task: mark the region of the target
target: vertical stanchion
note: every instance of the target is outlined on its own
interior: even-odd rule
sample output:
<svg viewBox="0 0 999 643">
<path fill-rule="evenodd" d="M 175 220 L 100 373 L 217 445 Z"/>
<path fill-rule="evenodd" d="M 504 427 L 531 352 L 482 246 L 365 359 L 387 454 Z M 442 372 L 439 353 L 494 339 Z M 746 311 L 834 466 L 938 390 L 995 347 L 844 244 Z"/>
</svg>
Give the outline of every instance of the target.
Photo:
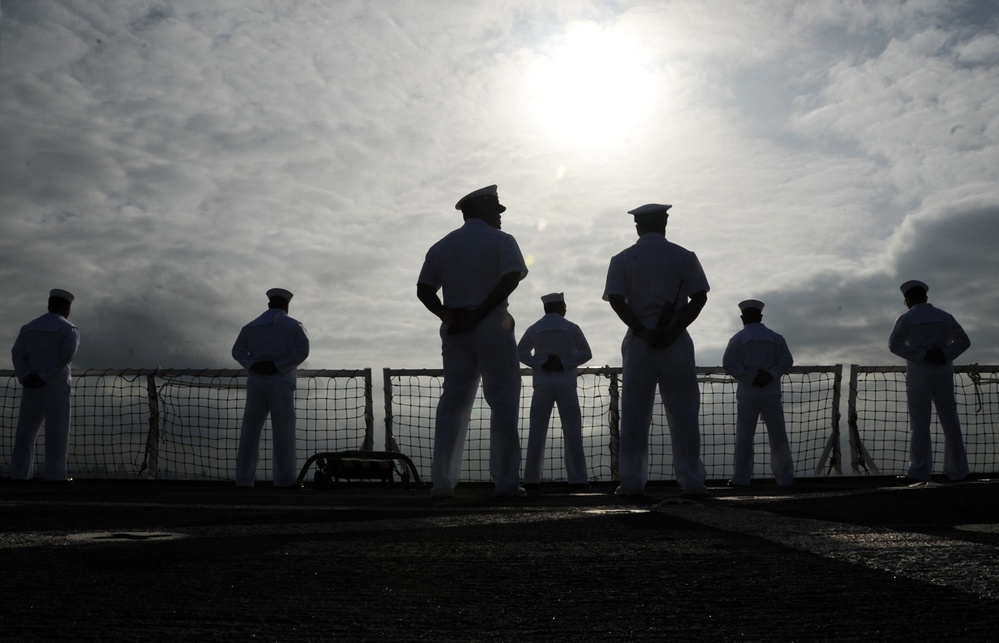
<svg viewBox="0 0 999 643">
<path fill-rule="evenodd" d="M 158 476 L 158 449 L 160 434 L 159 396 L 156 384 L 156 372 L 146 375 L 147 383 L 147 397 L 149 412 L 147 438 L 144 459 L 137 476 L 141 476 L 144 472 L 154 479 Z"/>
<path fill-rule="evenodd" d="M 610 438 L 609 451 L 610 449 L 611 469 L 612 479 L 620 479 L 619 472 L 620 415 L 619 408 L 619 391 L 617 373 L 611 372 L 608 376 L 610 380 L 609 391 L 610 400 L 608 418 L 608 425 Z"/>
<path fill-rule="evenodd" d="M 363 371 L 364 383 L 364 391 L 365 405 L 364 412 L 365 432 L 361 450 L 370 451 L 374 450 L 373 434 L 374 430 L 373 397 L 372 370 L 366 367 Z"/>
<path fill-rule="evenodd" d="M 393 426 L 394 419 L 392 409 L 392 399 L 393 395 L 391 375 L 389 368 L 383 368 L 383 375 L 384 408 L 385 418 L 385 450 L 392 452 L 401 452 L 394 439 Z"/>
<path fill-rule="evenodd" d="M 868 474 L 875 475 L 880 475 L 880 471 L 871 458 L 861 438 L 859 431 L 859 417 L 857 409 L 858 388 L 858 377 L 861 367 L 852 363 L 851 370 L 848 411 L 849 435 L 851 450 L 851 465 L 854 475 Z"/>
<path fill-rule="evenodd" d="M 839 475 L 843 475 L 842 464 L 842 456 L 840 443 L 841 439 L 840 423 L 841 419 L 841 414 L 840 410 L 841 398 L 840 388 L 842 384 L 842 364 L 836 364 L 834 372 L 834 382 L 830 413 L 831 432 L 823 451 L 814 470 L 813 475 L 819 477 L 830 474 L 834 469 Z M 828 461 L 828 469 L 825 468 Z"/>
</svg>

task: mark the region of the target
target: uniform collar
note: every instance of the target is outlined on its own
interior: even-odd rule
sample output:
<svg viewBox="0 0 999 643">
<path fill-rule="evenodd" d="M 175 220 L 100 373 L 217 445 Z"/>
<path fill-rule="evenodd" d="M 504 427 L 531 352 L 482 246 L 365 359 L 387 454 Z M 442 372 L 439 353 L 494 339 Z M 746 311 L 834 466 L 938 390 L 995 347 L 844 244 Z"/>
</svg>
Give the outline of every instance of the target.
<svg viewBox="0 0 999 643">
<path fill-rule="evenodd" d="M 47 312 L 26 325 L 33 330 L 51 332 L 56 331 L 67 326 L 75 328 L 74 324 L 60 314 L 52 312 Z"/>
<path fill-rule="evenodd" d="M 744 342 L 755 341 L 772 338 L 769 329 L 761 322 L 757 322 L 744 325 L 741 334 Z"/>
<path fill-rule="evenodd" d="M 543 330 L 550 329 L 560 329 L 568 327 L 568 322 L 563 315 L 556 313 L 546 313 L 538 322 L 538 328 Z"/>
<path fill-rule="evenodd" d="M 277 318 L 281 315 L 288 315 L 285 311 L 279 308 L 273 308 L 267 310 L 249 324 L 251 326 L 265 325 L 274 323 Z"/>
</svg>

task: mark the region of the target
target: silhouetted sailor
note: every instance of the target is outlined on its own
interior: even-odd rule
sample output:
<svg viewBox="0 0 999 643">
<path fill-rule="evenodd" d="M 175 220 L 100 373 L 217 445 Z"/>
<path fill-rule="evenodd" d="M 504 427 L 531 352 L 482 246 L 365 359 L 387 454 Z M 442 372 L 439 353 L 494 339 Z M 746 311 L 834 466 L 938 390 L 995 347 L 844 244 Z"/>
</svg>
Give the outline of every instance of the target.
<svg viewBox="0 0 999 643">
<path fill-rule="evenodd" d="M 567 311 L 563 293 L 552 293 L 541 297 L 545 315 L 526 330 L 518 345 L 519 357 L 522 363 L 532 368 L 533 392 L 530 413 L 528 447 L 523 479 L 526 488 L 536 488 L 541 482 L 547 435 L 553 407 L 557 403 L 564 437 L 565 463 L 568 481 L 572 488 L 579 489 L 589 486 L 582 436 L 582 423 L 577 391 L 577 367 L 591 359 L 592 352 L 580 327 L 564 318 Z"/>
<path fill-rule="evenodd" d="M 65 290 L 54 289 L 49 292 L 47 313 L 33 320 L 21 328 L 12 349 L 12 358 L 16 376 L 23 387 L 20 408 L 11 460 L 11 479 L 19 481 L 32 479 L 35 456 L 35 444 L 43 419 L 45 424 L 44 461 L 42 480 L 46 482 L 69 482 L 68 469 L 68 446 L 71 412 L 71 361 L 79 348 L 80 336 L 78 329 L 68 321 L 74 296 Z"/>
<path fill-rule="evenodd" d="M 905 478 L 913 482 L 925 482 L 930 480 L 934 465 L 930 433 L 931 405 L 935 405 L 937 414 L 944 437 L 944 472 L 953 482 L 965 479 L 970 472 L 958 415 L 954 388 L 953 361 L 970 347 L 970 340 L 960 324 L 948 313 L 928 303 L 928 286 L 923 282 L 911 279 L 900 286 L 908 311 L 897 319 L 889 338 L 889 347 L 892 353 L 906 359 L 906 383 L 910 428 L 910 464 Z"/>
<path fill-rule="evenodd" d="M 250 487 L 254 485 L 259 458 L 259 437 L 269 414 L 271 419 L 273 450 L 273 486 L 285 488 L 294 486 L 297 480 L 295 389 L 297 384 L 297 367 L 308 358 L 310 347 L 308 336 L 303 325 L 288 315 L 289 303 L 293 296 L 291 292 L 278 288 L 267 290 L 268 310 L 242 328 L 232 348 L 232 357 L 247 370 L 246 401 L 239 441 L 235 474 L 237 487 Z"/>
<path fill-rule="evenodd" d="M 709 285 L 695 253 L 665 239 L 669 205 L 649 204 L 630 211 L 635 219 L 638 241 L 611 259 L 603 297 L 628 328 L 622 344 L 623 365 L 620 436 L 619 474 L 621 484 L 615 492 L 619 495 L 642 495 L 648 478 L 649 462 L 649 434 L 657 385 L 669 426 L 676 479 L 686 494 L 705 494 L 705 469 L 700 457 L 699 395 L 692 339 L 686 329 L 698 316 L 706 303 Z"/>
<path fill-rule="evenodd" d="M 451 497 L 460 477 L 462 458 L 471 411 L 481 377 L 484 397 L 490 408 L 490 473 L 496 496 L 525 495 L 519 480 L 521 456 L 518 428 L 520 373 L 513 319 L 507 311 L 507 298 L 529 272 L 515 238 L 501 231 L 501 214 L 507 209 L 499 203 L 496 186 L 492 185 L 467 194 L 454 206 L 463 213 L 465 223 L 433 245 L 428 251 L 418 279 L 417 296 L 427 309 L 440 319 L 444 380 L 435 423 L 432 468 L 432 496 Z M 437 294 L 443 290 L 443 301 Z"/>
<path fill-rule="evenodd" d="M 794 474 L 793 461 L 786 431 L 780 380 L 792 368 L 793 359 L 784 338 L 762 323 L 764 303 L 758 300 L 746 300 L 739 303 L 743 328 L 730 339 L 723 357 L 723 366 L 726 372 L 737 380 L 737 413 L 734 473 L 730 481 L 732 486 L 749 486 L 753 475 L 754 439 L 759 419 L 762 415 L 768 434 L 771 457 L 771 468 L 778 485 L 786 486 L 793 484 Z"/>
</svg>

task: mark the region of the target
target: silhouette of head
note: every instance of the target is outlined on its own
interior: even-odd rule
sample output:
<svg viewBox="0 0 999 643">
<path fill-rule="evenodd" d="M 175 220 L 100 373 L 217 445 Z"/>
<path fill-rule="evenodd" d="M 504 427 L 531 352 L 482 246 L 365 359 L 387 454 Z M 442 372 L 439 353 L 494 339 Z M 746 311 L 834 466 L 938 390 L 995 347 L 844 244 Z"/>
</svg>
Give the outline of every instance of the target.
<svg viewBox="0 0 999 643">
<path fill-rule="evenodd" d="M 464 219 L 480 219 L 496 229 L 501 229 L 501 214 L 507 209 L 499 202 L 496 184 L 471 192 L 458 201 L 455 207 L 462 212 Z"/>
<path fill-rule="evenodd" d="M 540 297 L 543 303 L 543 307 L 546 314 L 551 313 L 556 313 L 564 316 L 567 309 L 564 299 L 563 293 L 551 293 Z"/>
<path fill-rule="evenodd" d="M 665 235 L 668 218 L 668 211 L 673 205 L 664 204 L 657 204 L 653 203 L 644 205 L 629 211 L 629 214 L 633 214 L 635 220 L 636 230 L 640 236 L 646 233 L 653 232 Z"/>
<path fill-rule="evenodd" d="M 281 288 L 272 288 L 267 291 L 266 294 L 268 298 L 268 309 L 278 308 L 288 313 L 291 298 L 292 299 L 293 295 L 291 292 Z"/>
<path fill-rule="evenodd" d="M 925 283 L 918 280 L 911 280 L 901 284 L 900 289 L 903 294 L 905 303 L 908 308 L 920 303 L 926 303 L 928 300 L 928 287 Z"/>
<path fill-rule="evenodd" d="M 61 289 L 51 289 L 49 295 L 47 305 L 47 311 L 58 314 L 65 318 L 69 317 L 71 310 L 71 305 L 75 298 L 73 294 Z"/>
<path fill-rule="evenodd" d="M 745 326 L 752 323 L 759 323 L 763 319 L 762 310 L 765 304 L 761 301 L 751 299 L 742 301 L 738 305 L 742 313 L 740 316 Z"/>
</svg>

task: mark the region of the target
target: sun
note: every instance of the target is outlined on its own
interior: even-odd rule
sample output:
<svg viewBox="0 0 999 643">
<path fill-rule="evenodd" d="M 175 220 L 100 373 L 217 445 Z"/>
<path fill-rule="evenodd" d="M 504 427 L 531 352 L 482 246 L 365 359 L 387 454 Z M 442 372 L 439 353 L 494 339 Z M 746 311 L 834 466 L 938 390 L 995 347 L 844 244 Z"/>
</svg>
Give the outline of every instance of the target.
<svg viewBox="0 0 999 643">
<path fill-rule="evenodd" d="M 584 148 L 605 148 L 619 142 L 640 125 L 650 110 L 650 100 L 654 91 L 654 81 L 637 49 L 623 34 L 608 30 L 593 22 L 579 22 L 569 26 L 565 34 L 542 56 L 538 57 L 528 77 L 528 99 L 532 113 L 542 132 L 561 143 Z"/>
</svg>

